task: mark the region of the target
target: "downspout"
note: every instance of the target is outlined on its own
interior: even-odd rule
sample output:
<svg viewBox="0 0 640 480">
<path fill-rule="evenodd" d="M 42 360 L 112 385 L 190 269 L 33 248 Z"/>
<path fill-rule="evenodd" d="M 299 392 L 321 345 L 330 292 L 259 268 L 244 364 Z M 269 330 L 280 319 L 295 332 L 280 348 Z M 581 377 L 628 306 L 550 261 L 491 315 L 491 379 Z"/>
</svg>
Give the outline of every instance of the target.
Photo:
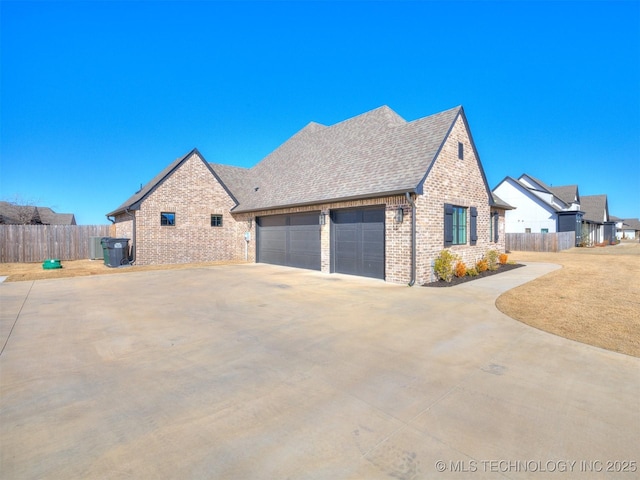
<svg viewBox="0 0 640 480">
<path fill-rule="evenodd" d="M 415 283 L 416 279 L 416 205 L 409 192 L 406 192 L 405 194 L 407 202 L 411 205 L 412 211 L 412 226 L 411 239 L 412 243 L 411 258 L 411 279 L 408 286 L 412 287 Z"/>
<path fill-rule="evenodd" d="M 131 257 L 130 264 L 133 265 L 136 260 L 136 219 L 135 214 L 130 213 L 129 209 L 126 206 L 125 210 L 125 214 L 132 218 L 132 240 Z"/>
</svg>

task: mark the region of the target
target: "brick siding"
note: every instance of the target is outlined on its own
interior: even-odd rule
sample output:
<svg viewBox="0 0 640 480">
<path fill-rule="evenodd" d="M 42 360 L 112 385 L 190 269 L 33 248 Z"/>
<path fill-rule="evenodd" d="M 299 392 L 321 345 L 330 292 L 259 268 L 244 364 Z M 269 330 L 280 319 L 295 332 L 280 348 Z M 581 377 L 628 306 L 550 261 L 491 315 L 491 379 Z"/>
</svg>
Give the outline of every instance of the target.
<svg viewBox="0 0 640 480">
<path fill-rule="evenodd" d="M 467 210 L 467 245 L 453 245 L 449 249 L 459 255 L 468 266 L 474 265 L 476 261 L 482 257 L 487 250 L 496 248 L 496 244 L 490 242 L 489 235 L 490 210 L 488 193 L 463 117 L 458 117 L 439 155 L 433 165 L 425 181 L 422 195 L 418 196 L 416 203 L 418 207 L 417 218 L 417 284 L 429 283 L 436 280 L 433 270 L 433 261 L 444 248 L 444 204 L 447 203 L 467 208 L 477 207 L 477 241 L 475 246 L 470 245 L 469 225 L 470 215 Z M 464 145 L 463 161 L 458 158 L 458 142 Z"/>
<path fill-rule="evenodd" d="M 178 168 L 144 199 L 139 210 L 134 211 L 136 224 L 136 265 L 171 264 L 245 259 L 245 245 L 244 234 L 247 229 L 246 219 L 235 217 L 229 211 L 236 205 L 199 156 L 194 153 L 181 164 Z M 125 215 L 121 215 L 116 219 L 117 235 L 132 238 L 132 221 Z M 175 212 L 175 226 L 161 226 L 161 212 Z M 223 215 L 223 227 L 210 227 L 211 214 Z"/>
</svg>

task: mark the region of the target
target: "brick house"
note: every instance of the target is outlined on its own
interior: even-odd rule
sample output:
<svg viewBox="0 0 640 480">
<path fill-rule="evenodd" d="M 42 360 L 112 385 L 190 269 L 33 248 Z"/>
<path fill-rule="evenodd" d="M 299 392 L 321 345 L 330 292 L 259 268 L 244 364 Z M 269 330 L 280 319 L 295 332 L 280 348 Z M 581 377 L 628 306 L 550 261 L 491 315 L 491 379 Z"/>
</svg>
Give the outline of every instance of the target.
<svg viewBox="0 0 640 480">
<path fill-rule="evenodd" d="M 432 268 L 433 261 L 442 249 L 449 248 L 463 257 L 468 264 L 474 263 L 489 249 L 504 251 L 504 213 L 511 207 L 491 194 L 463 109 L 459 107 L 409 122 L 385 106 L 333 125 L 325 126 L 312 122 L 250 169 L 207 162 L 197 149 L 175 160 L 139 191 L 108 215 L 115 225 L 117 236 L 131 238 L 136 264 L 179 263 L 230 260 L 268 263 L 378 278 L 395 283 L 425 283 L 436 280 Z"/>
</svg>

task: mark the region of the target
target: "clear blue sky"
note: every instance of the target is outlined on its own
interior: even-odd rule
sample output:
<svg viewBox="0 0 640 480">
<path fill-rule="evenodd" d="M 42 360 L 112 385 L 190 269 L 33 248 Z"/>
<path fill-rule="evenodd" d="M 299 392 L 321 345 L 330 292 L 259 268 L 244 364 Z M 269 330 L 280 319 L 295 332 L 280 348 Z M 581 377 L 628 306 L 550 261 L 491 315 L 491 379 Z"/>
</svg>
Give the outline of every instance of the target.
<svg viewBox="0 0 640 480">
<path fill-rule="evenodd" d="M 503 178 L 526 172 L 552 185 L 578 184 L 582 195 L 607 193 L 611 215 L 640 218 L 640 1 L 534 2 L 292 2 L 150 2 L 32 2 L 1 1 L 1 140 L 0 191 L 3 201 L 19 197 L 64 213 L 75 213 L 79 224 L 107 223 L 105 216 L 176 158 L 197 147 L 208 161 L 251 167 L 312 120 L 329 125 L 386 104 L 408 121 L 463 104 L 491 189 Z"/>
</svg>

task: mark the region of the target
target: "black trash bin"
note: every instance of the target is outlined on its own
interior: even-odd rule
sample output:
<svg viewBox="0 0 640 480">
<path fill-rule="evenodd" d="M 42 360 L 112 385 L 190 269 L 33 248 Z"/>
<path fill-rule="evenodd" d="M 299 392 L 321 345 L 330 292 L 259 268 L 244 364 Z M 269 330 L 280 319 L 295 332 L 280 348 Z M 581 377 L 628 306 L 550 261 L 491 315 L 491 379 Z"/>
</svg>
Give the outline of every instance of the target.
<svg viewBox="0 0 640 480">
<path fill-rule="evenodd" d="M 101 240 L 104 250 L 104 261 L 106 266 L 113 267 L 118 267 L 126 265 L 129 265 L 128 246 L 129 239 L 125 238 L 114 238 L 106 237 Z"/>
</svg>

